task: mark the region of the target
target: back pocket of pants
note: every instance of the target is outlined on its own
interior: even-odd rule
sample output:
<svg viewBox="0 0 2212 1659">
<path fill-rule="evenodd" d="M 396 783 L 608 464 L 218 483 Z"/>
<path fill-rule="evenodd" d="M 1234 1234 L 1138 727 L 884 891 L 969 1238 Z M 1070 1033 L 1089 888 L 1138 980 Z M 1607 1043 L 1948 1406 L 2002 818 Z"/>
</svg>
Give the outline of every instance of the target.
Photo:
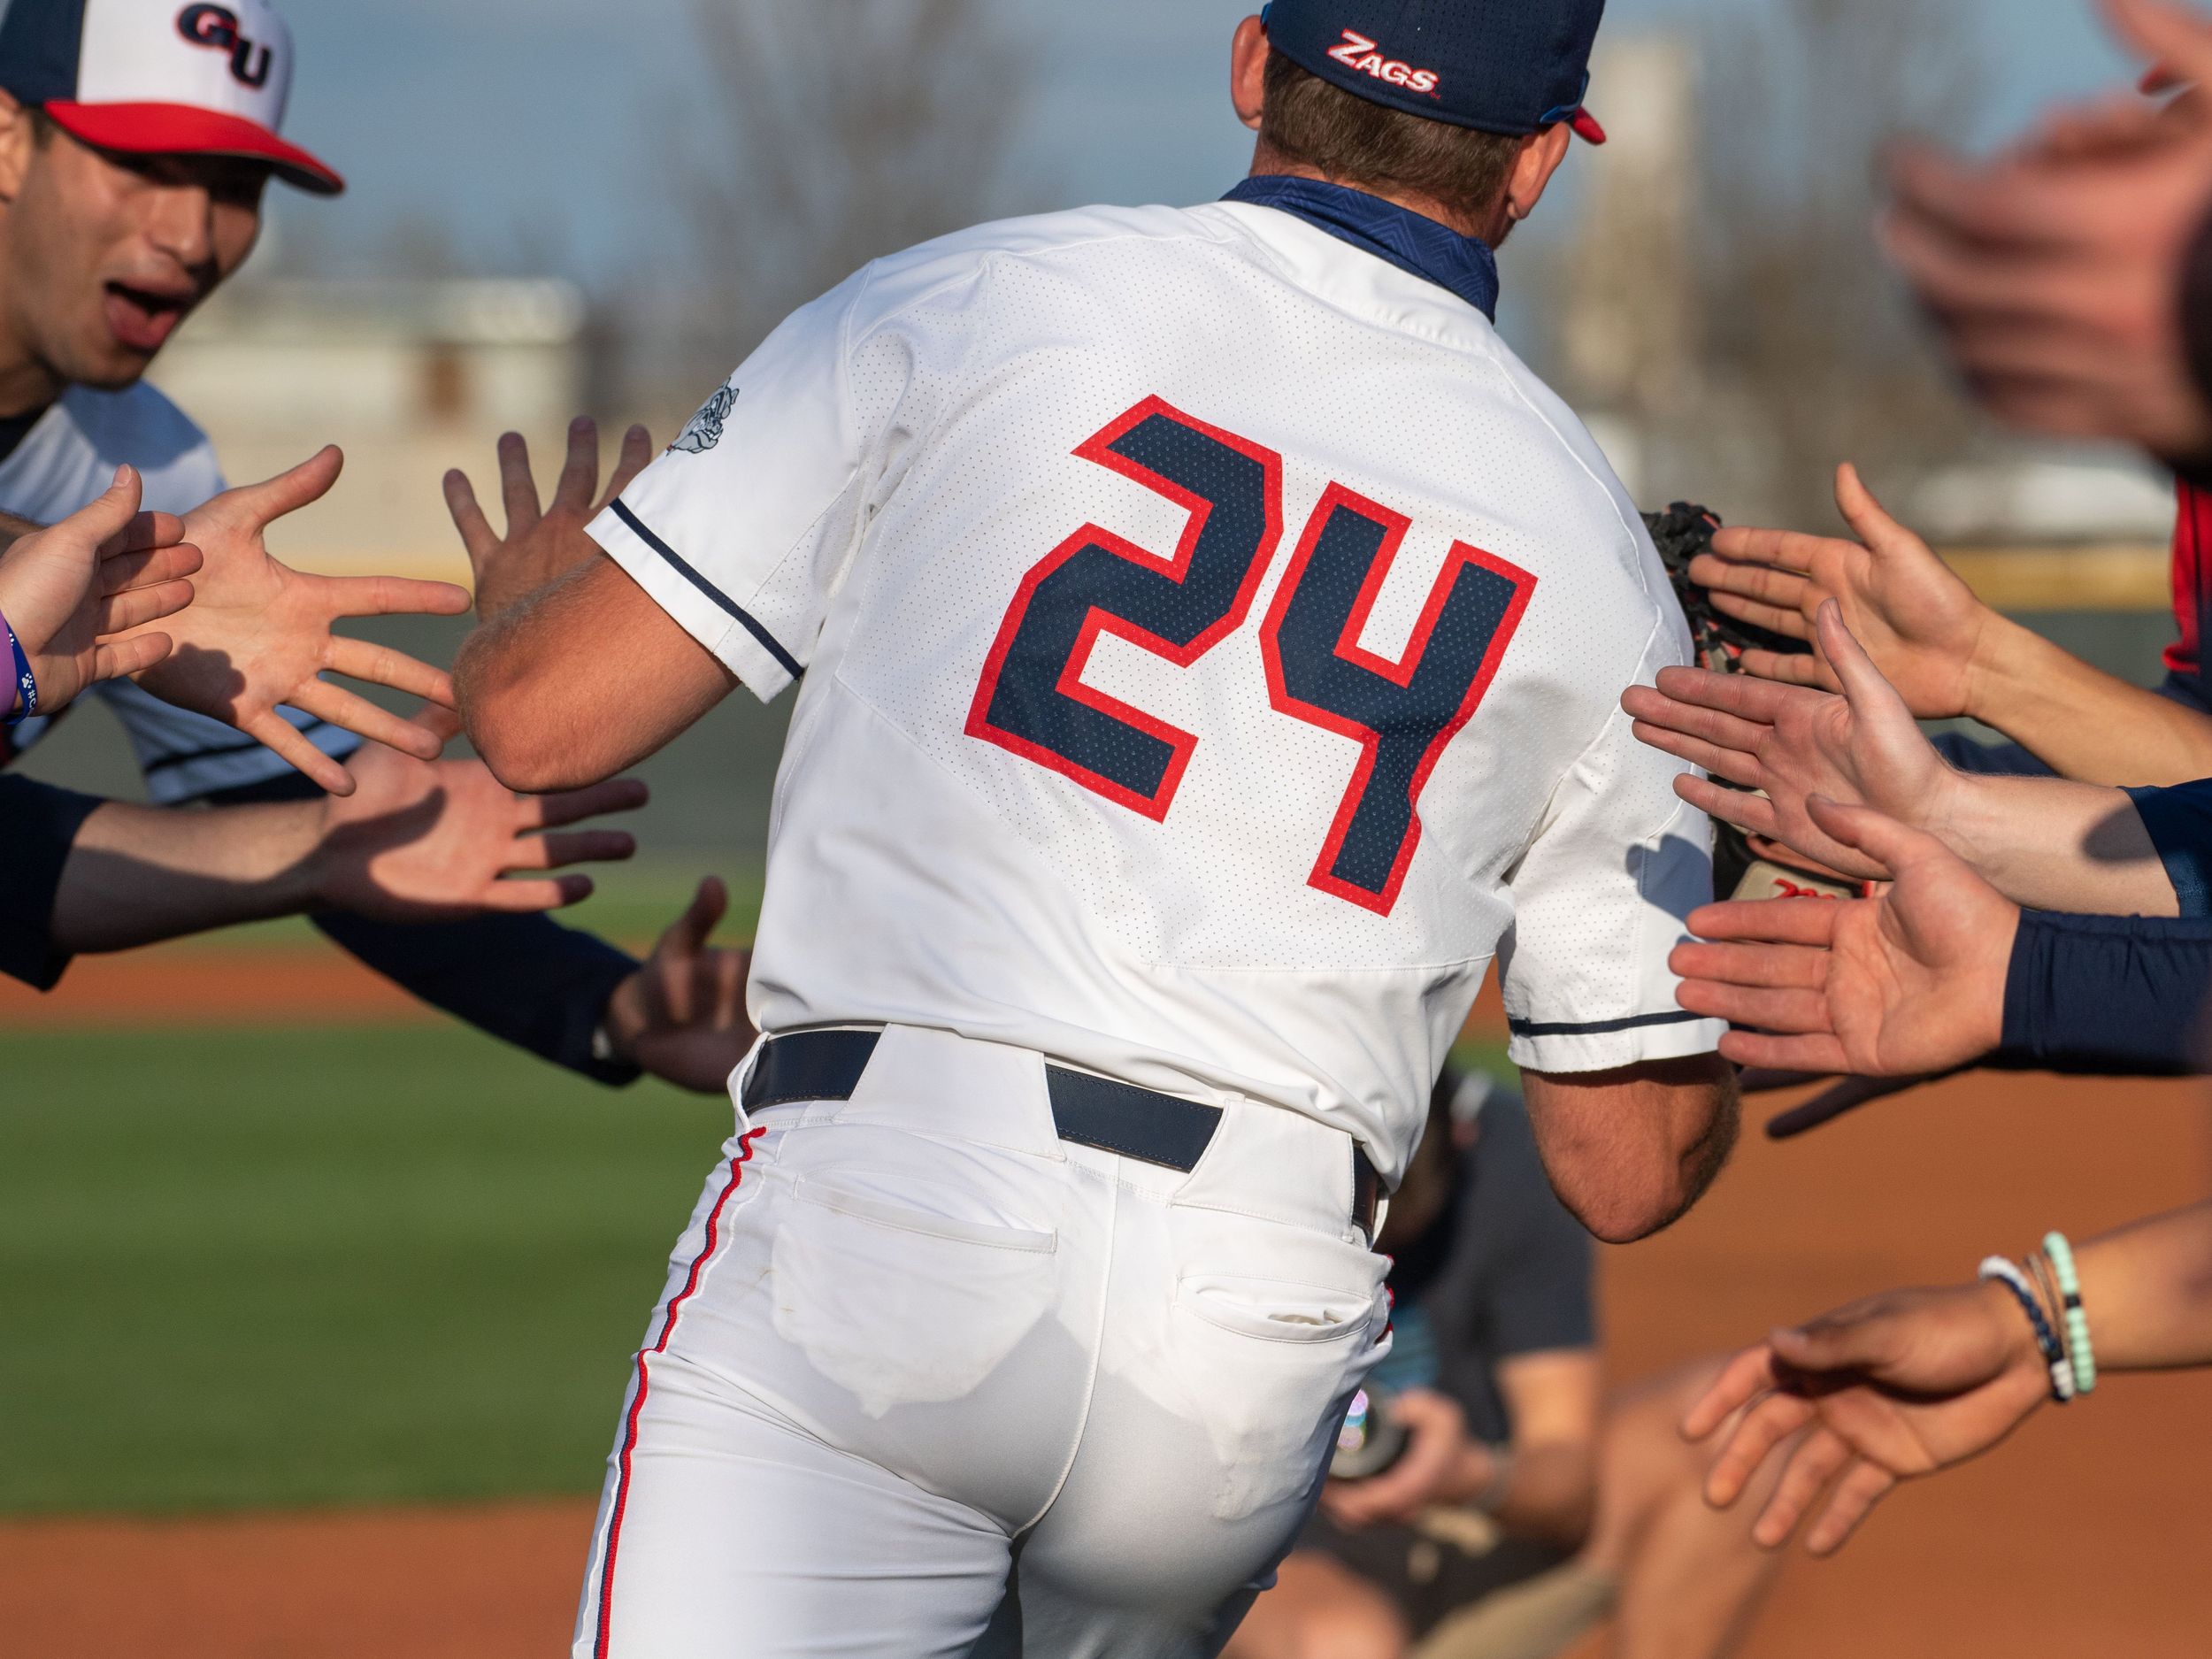
<svg viewBox="0 0 2212 1659">
<path fill-rule="evenodd" d="M 1185 1275 L 1178 1283 L 1178 1300 L 1195 1316 L 1227 1332 L 1268 1341 L 1310 1344 L 1340 1340 L 1371 1327 L 1374 1307 L 1372 1291 L 1356 1293 L 1256 1278 L 1213 1273 Z"/>
</svg>

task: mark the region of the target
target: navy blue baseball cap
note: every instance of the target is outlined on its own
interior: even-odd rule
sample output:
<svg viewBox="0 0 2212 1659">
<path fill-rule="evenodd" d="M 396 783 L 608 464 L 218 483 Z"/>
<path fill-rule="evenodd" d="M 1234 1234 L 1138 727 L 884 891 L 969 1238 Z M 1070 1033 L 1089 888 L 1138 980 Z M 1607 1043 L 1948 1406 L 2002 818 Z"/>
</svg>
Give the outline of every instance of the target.
<svg viewBox="0 0 2212 1659">
<path fill-rule="evenodd" d="M 1591 143 L 1605 142 L 1604 130 L 1582 104 L 1589 83 L 1589 59 L 1605 0 L 1273 0 L 1261 13 L 1271 47 L 1309 72 L 1360 97 L 1430 119 L 1500 134 L 1523 135 L 1563 121 Z"/>
</svg>

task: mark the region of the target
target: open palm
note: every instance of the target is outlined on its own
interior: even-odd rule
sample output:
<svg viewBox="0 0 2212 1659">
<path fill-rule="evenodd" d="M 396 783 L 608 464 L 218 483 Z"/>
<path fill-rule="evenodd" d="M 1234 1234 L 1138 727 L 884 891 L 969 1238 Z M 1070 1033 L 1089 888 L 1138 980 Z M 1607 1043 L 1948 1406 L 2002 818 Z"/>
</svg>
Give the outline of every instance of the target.
<svg viewBox="0 0 2212 1659">
<path fill-rule="evenodd" d="M 1709 1440 L 1729 1425 L 1707 1481 L 1708 1500 L 1722 1509 L 1733 1505 L 1775 1449 L 1793 1440 L 1782 1477 L 1755 1526 L 1754 1538 L 1766 1548 L 1780 1548 L 1826 1491 L 1830 1500 L 1805 1539 L 1811 1553 L 1826 1555 L 1839 1548 L 1873 1506 L 1899 1484 L 1969 1460 L 2000 1443 L 2044 1402 L 2050 1379 L 2020 1312 L 2005 1289 L 1987 1286 L 1902 1291 L 1856 1302 L 1735 1356 L 1682 1425 L 1692 1440 Z"/>
<path fill-rule="evenodd" d="M 1809 1073 L 1896 1077 L 1945 1071 L 1980 1059 L 2001 1041 L 2004 991 L 2021 911 L 1939 842 L 1873 811 L 1815 798 L 1808 804 L 1815 825 L 1893 879 L 1878 897 L 1864 901 L 1787 900 L 1718 904 L 1694 912 L 1688 925 L 1696 941 L 1678 947 L 1671 960 L 1683 981 L 1677 995 L 1683 1008 L 1738 1026 L 1722 1039 L 1721 1053 L 1740 1064 Z"/>
<path fill-rule="evenodd" d="M 1716 610 L 1789 637 L 1812 641 L 1819 608 L 1832 599 L 1839 605 L 1845 623 L 1918 718 L 1955 718 L 1968 712 L 1976 659 L 1992 614 L 1922 539 L 1888 515 L 1849 465 L 1838 470 L 1836 502 L 1858 541 L 1781 531 L 1732 527 L 1716 534 L 1711 551 L 1692 562 L 1691 579 L 1711 591 Z M 1840 691 L 1836 673 L 1821 657 L 1751 650 L 1743 657 L 1746 671 L 1763 678 Z"/>
<path fill-rule="evenodd" d="M 170 658 L 138 677 L 140 685 L 167 702 L 228 723 L 265 744 L 333 794 L 345 795 L 355 786 L 343 767 L 315 748 L 278 710 L 285 704 L 399 750 L 428 759 L 438 752 L 435 741 L 420 727 L 319 678 L 326 671 L 449 704 L 453 694 L 446 673 L 386 647 L 335 635 L 331 627 L 341 618 L 404 613 L 456 615 L 468 609 L 467 591 L 451 584 L 388 577 L 333 578 L 296 572 L 269 555 L 264 540 L 270 523 L 322 497 L 335 482 L 343 462 L 339 450 L 328 447 L 305 464 L 267 482 L 226 492 L 184 517 L 184 532 L 205 557 L 192 607 L 165 626 L 175 644 Z"/>
<path fill-rule="evenodd" d="M 56 714 L 91 684 L 151 667 L 170 649 L 170 639 L 149 626 L 183 609 L 194 597 L 190 577 L 201 557 L 184 540 L 180 521 L 169 515 L 140 513 L 141 480 L 134 470 L 125 466 L 105 495 L 59 524 L 20 537 L 0 557 L 0 616 L 6 617 L 29 661 L 41 713 Z M 2 715 L 23 698 L 22 688 L 10 684 Z M 139 632 L 128 640 L 111 638 L 134 628 Z M 8 656 L 0 641 L 0 662 Z"/>
<path fill-rule="evenodd" d="M 1783 842 L 1801 855 L 1863 879 L 1886 874 L 1860 851 L 1839 843 L 1812 820 L 1807 803 L 1815 797 L 1874 808 L 1917 828 L 1940 826 L 1956 775 L 1932 749 L 1903 702 L 1847 632 L 1833 601 L 1819 611 L 1816 634 L 1845 691 L 1840 695 L 1694 668 L 1662 670 L 1656 687 L 1633 687 L 1622 698 L 1640 741 L 1696 764 L 1735 789 L 1692 774 L 1678 780 L 1677 793 L 1702 810 L 1747 831 Z"/>
</svg>

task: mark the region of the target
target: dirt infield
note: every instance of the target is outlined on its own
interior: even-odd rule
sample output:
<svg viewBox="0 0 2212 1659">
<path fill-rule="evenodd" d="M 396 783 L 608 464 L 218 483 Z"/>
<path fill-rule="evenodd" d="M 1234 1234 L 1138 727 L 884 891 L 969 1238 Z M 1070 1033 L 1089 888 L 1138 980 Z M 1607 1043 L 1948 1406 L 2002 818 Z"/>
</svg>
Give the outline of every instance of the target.
<svg viewBox="0 0 2212 1659">
<path fill-rule="evenodd" d="M 1961 1277 L 1988 1249 L 2024 1250 L 2051 1225 L 2080 1236 L 2201 1195 L 2212 1166 L 2204 1094 L 2197 1086 L 2086 1084 L 2048 1079 L 1977 1078 L 1880 1106 L 1790 1147 L 1752 1141 L 1708 1204 L 1669 1236 L 1607 1256 L 1603 1273 L 1611 1364 L 1624 1381 L 1752 1338 L 1769 1325 L 1889 1285 Z M 2212 1376 L 2118 1379 L 2067 1415 L 2047 1412 L 1996 1456 L 1895 1498 L 1837 1563 L 1795 1563 L 1748 1651 L 1751 1659 L 2070 1659 L 2084 1654 L 2197 1659 L 2212 1628 L 2212 1585 L 2201 1570 L 2212 1502 L 2205 1477 Z M 165 1659 L 503 1658 L 561 1651 L 585 1548 L 590 1505 L 569 1502 L 461 1511 L 325 1515 L 155 1523 L 80 1521 L 0 1525 L 0 1647 L 53 1659 L 159 1653 Z M 296 964 L 240 964 L 168 987 L 210 1012 L 295 1012 L 311 981 Z M 119 963 L 76 979 L 76 1018 L 148 1019 L 147 991 Z"/>
<path fill-rule="evenodd" d="M 230 949 L 189 944 L 77 960 L 57 989 L 43 995 L 0 976 L 0 1031 L 258 1025 L 380 1025 L 435 1022 L 442 1017 L 336 948 L 311 941 L 293 949 Z"/>
</svg>

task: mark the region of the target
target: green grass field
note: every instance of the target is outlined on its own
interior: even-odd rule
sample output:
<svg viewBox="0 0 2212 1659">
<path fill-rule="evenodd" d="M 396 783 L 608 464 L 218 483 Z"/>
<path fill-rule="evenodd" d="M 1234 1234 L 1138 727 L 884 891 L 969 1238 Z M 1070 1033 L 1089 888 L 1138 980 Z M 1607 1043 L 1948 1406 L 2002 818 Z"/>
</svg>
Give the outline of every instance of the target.
<svg viewBox="0 0 2212 1659">
<path fill-rule="evenodd" d="M 0 1037 L 0 1512 L 150 1510 L 594 1491 L 614 1427 L 627 1356 L 638 1343 L 677 1236 L 730 1125 L 726 1104 L 648 1086 L 610 1093 L 459 1029 Z"/>
<path fill-rule="evenodd" d="M 627 1372 L 680 1231 L 731 1126 L 726 1103 L 649 1085 L 608 1092 L 461 1028 L 0 1034 L 0 1514 L 173 1510 L 480 1498 L 595 1492 Z M 1462 1059 L 1497 1066 L 1502 1055 L 1474 1047 Z"/>
</svg>

